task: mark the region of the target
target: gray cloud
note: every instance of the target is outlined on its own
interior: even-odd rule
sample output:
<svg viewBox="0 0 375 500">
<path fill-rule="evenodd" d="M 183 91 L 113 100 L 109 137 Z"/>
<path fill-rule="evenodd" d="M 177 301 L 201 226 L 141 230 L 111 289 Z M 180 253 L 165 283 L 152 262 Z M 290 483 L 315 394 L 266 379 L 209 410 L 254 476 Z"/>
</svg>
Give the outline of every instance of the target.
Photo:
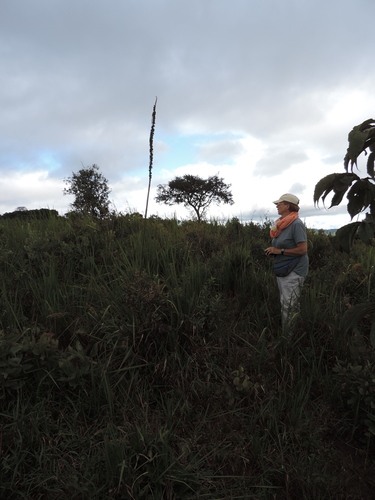
<svg viewBox="0 0 375 500">
<path fill-rule="evenodd" d="M 240 155 L 244 150 L 244 148 L 240 141 L 236 140 L 218 140 L 216 141 L 209 142 L 199 147 L 198 154 L 198 161 L 208 162 L 214 164 L 219 164 L 232 163 L 234 159 Z"/>
<path fill-rule="evenodd" d="M 331 0 L 249 2 L 245 0 L 198 0 L 182 1 L 161 0 L 113 1 L 95 0 L 36 0 L 3 0 L 0 9 L 0 108 L 0 172 L 25 172 L 48 168 L 50 179 L 61 180 L 84 165 L 99 164 L 104 174 L 116 186 L 123 186 L 127 177 L 141 170 L 147 178 L 149 129 L 154 98 L 158 95 L 156 141 L 160 132 L 168 134 L 207 134 L 211 141 L 214 134 L 234 134 L 251 136 L 269 146 L 255 168 L 256 175 L 270 176 L 306 160 L 308 150 L 313 150 L 326 157 L 327 168 L 345 154 L 347 134 L 351 127 L 367 118 L 360 105 L 349 108 L 346 116 L 329 120 L 326 115 L 346 92 L 358 91 L 360 95 L 373 95 L 372 35 L 375 6 L 373 0 Z M 201 145 L 197 159 L 217 164 L 233 161 L 242 151 L 235 141 L 225 140 Z M 42 195 L 36 190 L 35 201 L 39 201 Z M 365 11 L 359 22 L 352 21 Z"/>
<path fill-rule="evenodd" d="M 261 176 L 267 176 L 278 175 L 292 166 L 296 164 L 302 163 L 308 159 L 307 155 L 297 147 L 296 150 L 292 149 L 285 149 L 285 147 L 272 147 L 267 149 L 263 158 L 259 161 L 257 163 L 254 170 L 254 174 Z"/>
<path fill-rule="evenodd" d="M 299 195 L 303 193 L 305 190 L 307 186 L 297 182 L 292 185 L 289 192 L 295 194 L 295 195 Z"/>
</svg>

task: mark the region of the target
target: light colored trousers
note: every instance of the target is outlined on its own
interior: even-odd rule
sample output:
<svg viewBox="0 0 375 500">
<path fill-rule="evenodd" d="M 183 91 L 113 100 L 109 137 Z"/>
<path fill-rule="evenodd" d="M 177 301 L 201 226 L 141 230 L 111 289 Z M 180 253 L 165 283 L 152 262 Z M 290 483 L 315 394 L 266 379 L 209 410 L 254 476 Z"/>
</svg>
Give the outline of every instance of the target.
<svg viewBox="0 0 375 500">
<path fill-rule="evenodd" d="M 279 290 L 280 296 L 281 309 L 282 317 L 282 324 L 286 325 L 289 319 L 291 319 L 294 314 L 299 311 L 299 300 L 302 288 L 305 278 L 292 271 L 288 276 L 282 277 L 277 277 L 277 282 Z"/>
</svg>

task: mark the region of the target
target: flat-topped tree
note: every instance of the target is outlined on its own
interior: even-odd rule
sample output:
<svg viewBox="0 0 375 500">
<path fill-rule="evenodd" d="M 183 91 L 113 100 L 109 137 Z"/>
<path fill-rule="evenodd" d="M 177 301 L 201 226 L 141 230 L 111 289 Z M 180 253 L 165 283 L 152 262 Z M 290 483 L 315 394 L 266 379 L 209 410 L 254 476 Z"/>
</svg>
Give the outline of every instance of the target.
<svg viewBox="0 0 375 500">
<path fill-rule="evenodd" d="M 234 204 L 231 192 L 229 191 L 230 185 L 224 183 L 223 179 L 218 177 L 217 175 L 209 177 L 208 179 L 203 179 L 197 176 L 187 174 L 182 177 L 177 177 L 165 185 L 158 185 L 157 191 L 157 195 L 155 199 L 158 203 L 163 203 L 170 206 L 176 204 L 182 204 L 193 212 L 199 222 L 205 218 L 209 206 L 213 203 L 220 204 L 220 203 L 229 204 Z"/>
<path fill-rule="evenodd" d="M 367 210 L 364 220 L 347 224 L 336 232 L 336 240 L 339 247 L 343 250 L 349 252 L 355 237 L 358 237 L 366 243 L 372 242 L 375 236 L 375 173 L 374 169 L 375 151 L 375 123 L 374 119 L 368 119 L 359 125 L 355 126 L 348 136 L 349 145 L 344 160 L 345 173 L 336 173 L 330 174 L 323 178 L 316 184 L 314 194 L 314 204 L 318 203 L 320 199 L 324 202 L 329 193 L 333 193 L 330 208 L 340 204 L 345 194 L 348 201 L 347 210 L 352 219 L 357 215 Z M 353 170 L 357 165 L 358 157 L 363 153 L 368 156 L 367 161 L 367 177 L 360 178 Z"/>
</svg>

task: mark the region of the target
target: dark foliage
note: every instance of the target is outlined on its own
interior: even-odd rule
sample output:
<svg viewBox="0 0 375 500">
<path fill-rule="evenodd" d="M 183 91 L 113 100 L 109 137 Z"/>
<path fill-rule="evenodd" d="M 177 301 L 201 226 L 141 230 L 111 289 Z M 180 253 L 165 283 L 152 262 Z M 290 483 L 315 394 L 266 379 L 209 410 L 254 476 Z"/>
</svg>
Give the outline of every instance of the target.
<svg viewBox="0 0 375 500">
<path fill-rule="evenodd" d="M 57 211 L 44 208 L 42 209 L 36 209 L 30 210 L 24 209 L 20 210 L 20 209 L 12 212 L 6 213 L 0 216 L 1 219 L 8 219 L 31 220 L 42 220 L 52 218 L 56 218 L 59 216 Z"/>
</svg>

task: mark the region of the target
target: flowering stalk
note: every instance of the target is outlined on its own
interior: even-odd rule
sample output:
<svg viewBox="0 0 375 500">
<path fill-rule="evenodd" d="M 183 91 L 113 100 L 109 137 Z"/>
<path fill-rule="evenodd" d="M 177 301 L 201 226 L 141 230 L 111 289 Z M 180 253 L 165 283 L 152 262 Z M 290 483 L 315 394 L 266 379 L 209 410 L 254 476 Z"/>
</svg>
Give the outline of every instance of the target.
<svg viewBox="0 0 375 500">
<path fill-rule="evenodd" d="M 155 128 L 156 114 L 156 112 L 157 96 L 153 107 L 152 120 L 149 142 L 149 181 L 148 188 L 146 205 L 145 214 L 145 220 L 147 217 L 147 215 L 149 199 L 151 184 L 152 177 L 153 157 L 153 140 Z"/>
</svg>

